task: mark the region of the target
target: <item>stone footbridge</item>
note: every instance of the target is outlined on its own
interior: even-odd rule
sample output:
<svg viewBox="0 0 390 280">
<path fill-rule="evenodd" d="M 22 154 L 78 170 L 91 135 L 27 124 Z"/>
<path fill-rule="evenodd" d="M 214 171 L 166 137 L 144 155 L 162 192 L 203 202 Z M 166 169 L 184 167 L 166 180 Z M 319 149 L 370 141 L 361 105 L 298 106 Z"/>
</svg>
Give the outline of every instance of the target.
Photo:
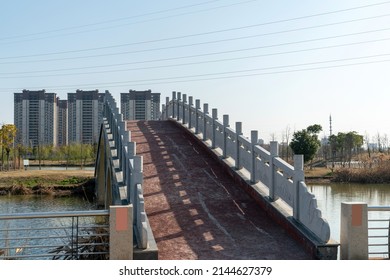
<svg viewBox="0 0 390 280">
<path fill-rule="evenodd" d="M 235 130 L 230 127 L 228 114 L 223 116 L 223 123 L 218 120 L 217 108 L 212 110 L 212 116 L 208 111 L 208 104 L 203 104 L 203 110 L 200 109 L 200 101 L 196 100 L 194 107 L 192 96 L 187 104 L 187 96 L 173 92 L 172 100 L 166 99 L 160 121 L 124 121 L 112 96 L 107 95 L 104 110 L 104 122 L 100 133 L 95 171 L 97 203 L 104 208 L 112 208 L 115 218 L 111 219 L 115 237 L 109 239 L 115 243 L 115 258 L 157 259 L 337 259 L 337 244 L 330 240 L 330 225 L 323 219 L 315 198 L 308 190 L 304 182 L 303 165 L 303 155 L 294 155 L 294 167 L 278 157 L 278 142 L 271 142 L 269 151 L 258 145 L 257 131 L 252 131 L 250 140 L 242 135 L 242 123 L 236 122 Z M 133 240 L 134 244 L 121 241 Z"/>
<path fill-rule="evenodd" d="M 127 123 L 127 128 L 132 134 L 132 140 L 137 143 L 136 153 L 143 157 L 144 190 L 145 208 L 159 252 L 159 259 L 307 259 L 312 258 L 283 228 L 272 220 L 238 185 L 222 167 L 191 135 L 171 121 L 132 121 Z"/>
</svg>

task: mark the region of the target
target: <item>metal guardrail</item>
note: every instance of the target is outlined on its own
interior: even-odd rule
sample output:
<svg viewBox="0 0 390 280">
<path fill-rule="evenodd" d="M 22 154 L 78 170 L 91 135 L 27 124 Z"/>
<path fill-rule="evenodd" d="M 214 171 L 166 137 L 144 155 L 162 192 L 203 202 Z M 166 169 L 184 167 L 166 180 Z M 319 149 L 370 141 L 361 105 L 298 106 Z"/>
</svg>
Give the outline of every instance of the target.
<svg viewBox="0 0 390 280">
<path fill-rule="evenodd" d="M 369 212 L 368 221 L 368 238 L 369 256 L 376 258 L 390 258 L 390 206 L 368 206 L 367 208 Z M 386 214 L 383 212 L 389 212 Z"/>
<path fill-rule="evenodd" d="M 0 260 L 31 259 L 108 259 L 109 251 L 109 227 L 108 222 L 109 210 L 92 210 L 90 211 L 47 212 L 4 214 L 0 215 Z"/>
</svg>

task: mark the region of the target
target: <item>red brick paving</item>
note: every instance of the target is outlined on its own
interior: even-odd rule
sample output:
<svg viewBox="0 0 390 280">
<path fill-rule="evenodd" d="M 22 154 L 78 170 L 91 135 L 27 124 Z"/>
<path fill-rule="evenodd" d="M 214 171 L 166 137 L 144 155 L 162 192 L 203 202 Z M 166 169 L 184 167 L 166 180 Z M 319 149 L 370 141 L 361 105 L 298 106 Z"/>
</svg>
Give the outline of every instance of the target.
<svg viewBox="0 0 390 280">
<path fill-rule="evenodd" d="M 144 168 L 144 186 L 145 207 L 159 251 L 159 259 L 179 260 L 202 259 L 215 259 L 219 260 L 230 259 L 274 259 L 279 260 L 310 259 L 310 257 L 297 242 L 293 239 L 278 225 L 269 218 L 242 189 L 235 185 L 234 181 L 226 174 L 218 163 L 202 150 L 199 144 L 180 128 L 170 121 L 131 121 L 126 124 L 132 135 L 132 141 L 137 142 L 137 154 L 143 156 Z"/>
</svg>

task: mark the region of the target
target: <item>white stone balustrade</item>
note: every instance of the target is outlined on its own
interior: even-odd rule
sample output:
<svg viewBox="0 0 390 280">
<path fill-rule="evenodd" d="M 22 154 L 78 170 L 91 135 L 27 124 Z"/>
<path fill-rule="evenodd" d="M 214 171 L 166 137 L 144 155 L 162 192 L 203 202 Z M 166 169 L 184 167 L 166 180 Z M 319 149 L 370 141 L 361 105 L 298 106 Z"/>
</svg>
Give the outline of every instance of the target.
<svg viewBox="0 0 390 280">
<path fill-rule="evenodd" d="M 104 119 L 103 130 L 100 137 L 97 165 L 95 170 L 101 174 L 96 174 L 98 190 L 98 202 L 107 207 L 111 205 L 131 205 L 133 213 L 132 217 L 139 248 L 147 248 L 148 244 L 147 227 L 147 218 L 144 207 L 143 192 L 142 188 L 143 180 L 143 157 L 136 155 L 136 143 L 131 141 L 131 132 L 127 130 L 126 124 L 123 120 L 122 114 L 119 114 L 119 110 L 114 99 L 110 94 L 106 94 L 106 99 L 104 109 Z M 103 192 L 105 198 L 101 198 Z M 172 106 L 166 105 L 167 109 Z M 105 190 L 101 190 L 104 186 Z"/>
<path fill-rule="evenodd" d="M 201 139 L 208 144 L 210 149 L 220 149 L 222 154 L 222 158 L 229 158 L 234 161 L 235 170 L 245 169 L 250 175 L 249 181 L 254 185 L 259 182 L 268 188 L 270 201 L 275 201 L 281 199 L 290 206 L 293 213 L 293 217 L 318 237 L 324 243 L 328 242 L 330 238 L 330 230 L 328 222 L 321 216 L 321 212 L 318 208 L 316 199 L 313 194 L 308 192 L 304 181 L 303 164 L 303 155 L 295 155 L 294 160 L 294 166 L 292 166 L 280 158 L 278 154 L 278 142 L 271 142 L 271 153 L 258 145 L 258 131 L 251 131 L 251 139 L 244 137 L 242 133 L 242 122 L 236 122 L 234 131 L 230 126 L 228 114 L 223 116 L 223 122 L 218 120 L 217 109 L 212 109 L 212 115 L 209 114 L 209 105 L 204 102 L 202 111 L 199 98 L 195 100 L 195 108 L 192 101 L 194 97 L 188 97 L 192 102 L 186 103 L 187 96 L 183 94 L 183 100 L 181 100 L 181 93 L 178 93 L 178 99 L 173 91 L 171 101 L 167 100 L 165 106 L 165 110 L 162 115 L 162 119 L 174 119 L 195 134 L 202 134 Z"/>
</svg>

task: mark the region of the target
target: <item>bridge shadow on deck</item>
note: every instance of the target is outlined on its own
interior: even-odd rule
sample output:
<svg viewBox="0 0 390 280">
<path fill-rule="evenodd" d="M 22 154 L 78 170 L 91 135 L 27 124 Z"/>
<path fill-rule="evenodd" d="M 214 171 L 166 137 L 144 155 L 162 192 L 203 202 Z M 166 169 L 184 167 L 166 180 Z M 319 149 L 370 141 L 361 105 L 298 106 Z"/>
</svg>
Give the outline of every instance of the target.
<svg viewBox="0 0 390 280">
<path fill-rule="evenodd" d="M 145 207 L 159 251 L 159 259 L 261 259 L 310 259 L 310 257 L 297 242 L 284 231 L 281 227 L 268 217 L 260 207 L 239 187 L 235 183 L 229 175 L 225 173 L 219 163 L 212 158 L 197 141 L 181 128 L 169 121 L 130 121 L 126 124 L 132 135 L 132 141 L 137 142 L 137 154 L 143 156 L 144 164 L 144 186 Z"/>
</svg>

